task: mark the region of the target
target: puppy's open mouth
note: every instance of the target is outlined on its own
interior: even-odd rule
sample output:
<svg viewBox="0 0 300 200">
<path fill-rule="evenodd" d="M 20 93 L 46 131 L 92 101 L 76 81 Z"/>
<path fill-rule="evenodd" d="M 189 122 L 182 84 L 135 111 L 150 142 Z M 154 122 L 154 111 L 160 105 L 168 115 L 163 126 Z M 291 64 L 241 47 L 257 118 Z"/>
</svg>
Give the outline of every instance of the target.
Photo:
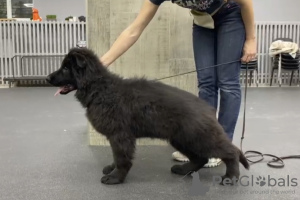
<svg viewBox="0 0 300 200">
<path fill-rule="evenodd" d="M 70 84 L 63 86 L 58 89 L 54 96 L 57 96 L 59 94 L 67 94 L 72 91 L 77 89 L 76 88 L 76 87 Z"/>
</svg>

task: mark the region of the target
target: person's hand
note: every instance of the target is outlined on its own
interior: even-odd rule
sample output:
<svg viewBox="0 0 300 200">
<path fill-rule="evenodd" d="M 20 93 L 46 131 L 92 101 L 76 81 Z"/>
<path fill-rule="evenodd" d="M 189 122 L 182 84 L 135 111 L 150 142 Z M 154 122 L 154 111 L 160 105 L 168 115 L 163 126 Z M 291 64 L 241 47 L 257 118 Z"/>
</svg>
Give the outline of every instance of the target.
<svg viewBox="0 0 300 200">
<path fill-rule="evenodd" d="M 246 39 L 245 44 L 244 42 L 243 54 L 243 58 L 242 56 L 241 61 L 246 63 L 252 61 L 250 60 L 254 60 L 256 57 L 257 50 L 256 49 L 256 39 L 254 38 L 250 39 Z"/>
</svg>

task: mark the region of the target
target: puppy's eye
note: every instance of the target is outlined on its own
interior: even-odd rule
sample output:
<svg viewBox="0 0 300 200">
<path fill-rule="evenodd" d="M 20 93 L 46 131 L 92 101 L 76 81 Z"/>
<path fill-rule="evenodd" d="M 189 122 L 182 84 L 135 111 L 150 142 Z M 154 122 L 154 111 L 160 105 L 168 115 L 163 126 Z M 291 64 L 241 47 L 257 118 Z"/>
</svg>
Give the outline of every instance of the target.
<svg viewBox="0 0 300 200">
<path fill-rule="evenodd" d="M 66 65 L 65 67 L 64 65 L 63 70 L 69 70 L 69 69 Z"/>
</svg>

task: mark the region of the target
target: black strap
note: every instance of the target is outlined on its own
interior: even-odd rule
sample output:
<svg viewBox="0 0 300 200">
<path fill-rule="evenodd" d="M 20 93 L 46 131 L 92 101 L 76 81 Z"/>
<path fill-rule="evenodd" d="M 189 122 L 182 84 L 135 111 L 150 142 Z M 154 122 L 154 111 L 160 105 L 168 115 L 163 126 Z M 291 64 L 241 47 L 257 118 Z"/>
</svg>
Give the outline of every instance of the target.
<svg viewBox="0 0 300 200">
<path fill-rule="evenodd" d="M 234 60 L 236 61 L 232 61 L 219 64 L 210 66 L 195 70 L 189 71 L 187 72 L 174 75 L 161 78 L 157 79 L 154 80 L 158 81 L 163 80 L 179 76 L 188 74 L 193 73 L 197 71 L 201 71 L 206 69 L 213 68 L 226 65 L 228 64 L 237 63 L 235 62 L 240 62 L 240 60 Z"/>
</svg>

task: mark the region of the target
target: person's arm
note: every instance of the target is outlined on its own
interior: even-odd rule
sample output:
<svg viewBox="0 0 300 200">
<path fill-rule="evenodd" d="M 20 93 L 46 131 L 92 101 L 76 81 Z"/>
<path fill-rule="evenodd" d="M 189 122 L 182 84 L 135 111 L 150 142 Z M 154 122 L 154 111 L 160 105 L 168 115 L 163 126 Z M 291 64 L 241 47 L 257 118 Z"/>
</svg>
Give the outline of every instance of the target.
<svg viewBox="0 0 300 200">
<path fill-rule="evenodd" d="M 241 9 L 241 12 L 243 20 L 245 26 L 246 34 L 246 39 L 244 47 L 244 53 L 242 59 L 243 62 L 248 62 L 256 57 L 256 37 L 255 30 L 254 15 L 253 4 L 252 0 L 234 0 L 240 5 Z"/>
<path fill-rule="evenodd" d="M 159 6 L 158 6 L 154 4 L 149 0 L 145 0 L 145 1 L 138 15 L 134 21 L 123 31 L 114 43 L 108 52 L 103 55 L 100 59 L 103 65 L 107 67 L 111 64 L 124 53 L 136 42 L 142 33 L 143 31 L 152 19 L 154 16 Z"/>
</svg>

